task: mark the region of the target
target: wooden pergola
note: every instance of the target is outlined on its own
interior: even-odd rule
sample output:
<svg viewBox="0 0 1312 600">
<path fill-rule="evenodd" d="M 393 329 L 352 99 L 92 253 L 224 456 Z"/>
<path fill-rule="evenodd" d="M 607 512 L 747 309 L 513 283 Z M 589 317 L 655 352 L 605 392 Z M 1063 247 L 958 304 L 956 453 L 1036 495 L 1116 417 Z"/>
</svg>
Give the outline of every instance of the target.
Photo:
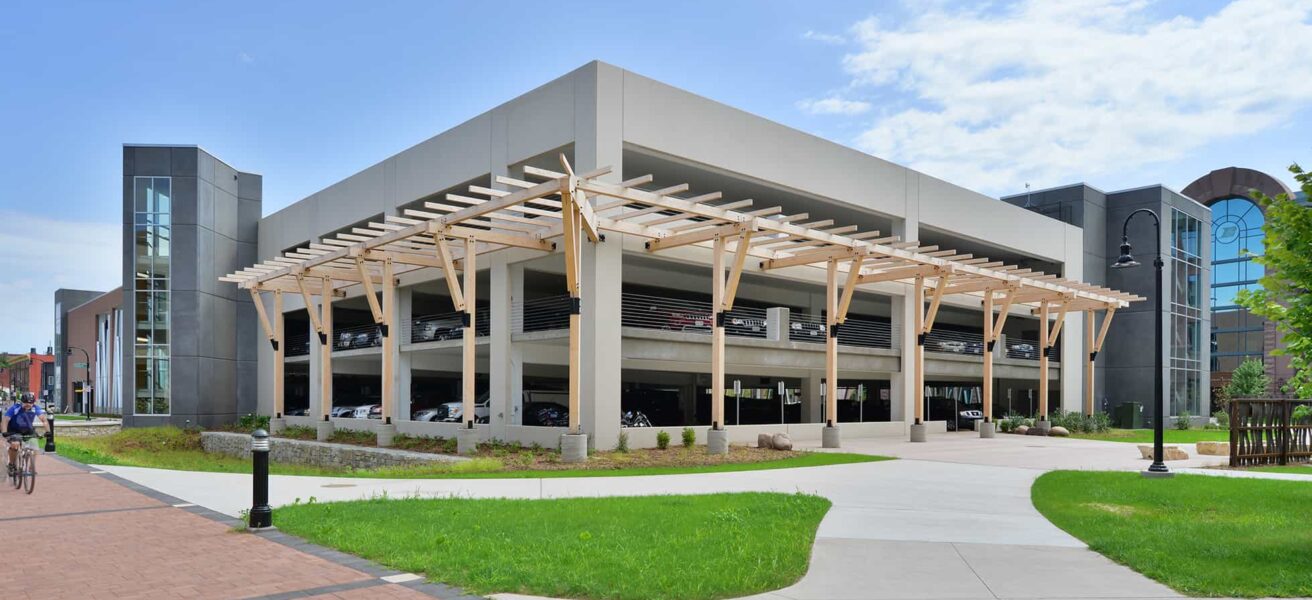
<svg viewBox="0 0 1312 600">
<path fill-rule="evenodd" d="M 322 345 L 321 419 L 327 420 L 331 405 L 332 301 L 348 286 L 361 285 L 383 340 L 383 423 L 391 423 L 397 401 L 393 382 L 397 322 L 393 306 L 398 274 L 430 267 L 443 272 L 455 310 L 463 315 L 463 426 L 474 428 L 475 268 L 478 255 L 514 247 L 553 253 L 562 238 L 567 291 L 571 298 L 569 324 L 569 433 L 580 434 L 581 245 L 602 242 L 607 231 L 646 238 L 646 252 L 657 253 L 690 245 L 712 251 L 712 430 L 724 429 L 724 325 L 748 257 L 758 260 L 761 271 L 803 266 L 823 268 L 826 274 L 826 418 L 830 427 L 837 426 L 837 336 L 858 285 L 898 281 L 914 286 L 917 339 L 914 362 L 916 386 L 915 423 L 923 423 L 923 357 L 925 336 L 931 331 L 943 297 L 957 293 L 981 297 L 985 310 L 985 379 L 991 379 L 993 345 L 1012 306 L 1027 305 L 1039 313 L 1045 340 L 1040 377 L 1042 414 L 1046 417 L 1047 353 L 1061 329 L 1061 317 L 1072 311 L 1107 312 L 1101 334 L 1089 350 L 1089 370 L 1115 310 L 1143 298 L 928 245 L 811 218 L 806 213 L 785 214 L 780 207 L 752 208 L 752 200 L 724 200 L 719 192 L 686 197 L 687 183 L 653 190 L 650 174 L 617 183 L 603 181 L 609 166 L 577 175 L 562 154 L 562 172 L 525 166 L 525 180 L 501 176 L 494 179 L 508 190 L 469 185 L 467 194 L 447 194 L 445 198 L 313 243 L 220 278 L 251 293 L 264 331 L 275 350 L 274 414 L 283 415 L 283 293 L 300 294 Z M 272 320 L 260 298 L 265 292 L 275 297 Z M 991 385 L 985 385 L 985 415 L 991 420 Z M 1048 332 L 1050 307 L 1058 310 L 1057 326 Z M 1092 411 L 1091 376 L 1085 405 Z M 995 300 L 1001 300 L 1001 313 L 993 315 Z"/>
</svg>

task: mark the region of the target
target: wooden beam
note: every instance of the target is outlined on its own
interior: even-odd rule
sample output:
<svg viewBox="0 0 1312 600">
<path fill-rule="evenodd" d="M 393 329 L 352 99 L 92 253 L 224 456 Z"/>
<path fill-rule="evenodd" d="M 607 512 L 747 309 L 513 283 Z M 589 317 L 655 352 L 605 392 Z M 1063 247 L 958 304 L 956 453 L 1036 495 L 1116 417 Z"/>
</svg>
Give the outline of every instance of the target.
<svg viewBox="0 0 1312 600">
<path fill-rule="evenodd" d="M 1093 349 L 1094 352 L 1100 352 L 1109 331 L 1109 328 L 1113 317 L 1117 309 L 1114 307 L 1108 307 L 1099 333 L 1097 337 L 1096 343 Z"/>
<path fill-rule="evenodd" d="M 396 282 L 393 262 L 389 259 L 383 261 L 382 268 L 383 273 L 382 296 L 382 318 L 380 323 L 382 331 L 381 375 L 382 379 L 381 398 L 382 421 L 384 425 L 392 424 L 393 420 L 401 417 L 396 413 L 397 405 L 397 383 L 396 379 L 399 331 L 396 325 L 395 305 L 396 301 Z"/>
<path fill-rule="evenodd" d="M 321 313 L 319 317 L 323 327 L 319 332 L 320 343 L 320 390 L 321 418 L 325 421 L 329 421 L 333 403 L 333 383 L 332 360 L 334 341 L 332 299 L 331 295 L 323 295 L 320 309 Z M 331 279 L 324 277 L 321 283 L 325 289 L 332 289 Z M 307 305 L 307 312 L 312 312 Z"/>
<path fill-rule="evenodd" d="M 865 258 L 864 256 L 857 256 L 852 258 L 849 264 L 846 282 L 843 289 L 842 296 L 837 308 L 837 323 L 841 324 L 844 323 L 859 280 L 861 268 Z"/>
<path fill-rule="evenodd" d="M 741 231 L 738 235 L 735 251 L 735 257 L 729 273 L 725 292 L 723 311 L 728 311 L 732 309 L 740 279 L 750 245 L 751 231 Z"/>
<path fill-rule="evenodd" d="M 919 278 L 938 273 L 941 268 L 932 266 L 917 266 L 915 267 L 908 267 L 876 272 L 860 276 L 857 284 L 865 284 L 889 281 L 894 281 L 912 278 Z"/>
<path fill-rule="evenodd" d="M 1055 321 L 1055 325 L 1050 332 L 1050 337 L 1046 340 L 1046 345 L 1050 347 L 1054 346 L 1064 324 L 1068 310 L 1069 302 L 1064 301 L 1060 303 L 1058 314 Z"/>
<path fill-rule="evenodd" d="M 925 319 L 925 326 L 923 333 L 927 334 L 931 332 L 949 279 L 951 274 L 944 273 L 939 275 Z"/>
<path fill-rule="evenodd" d="M 310 293 L 306 286 L 303 275 L 297 274 L 295 277 L 296 283 L 302 296 L 308 314 L 313 327 L 322 340 L 326 334 L 322 323 L 314 308 L 315 306 Z M 332 295 L 320 293 L 321 298 Z M 325 278 L 323 281 L 327 282 L 331 281 Z M 325 289 L 331 289 L 330 286 Z"/>
<path fill-rule="evenodd" d="M 984 290 L 983 309 L 984 344 L 981 349 L 982 359 L 982 411 L 984 423 L 992 423 L 992 411 L 994 382 L 993 377 L 993 354 L 996 338 L 992 333 L 995 321 L 994 312 L 994 293 L 992 289 Z"/>
<path fill-rule="evenodd" d="M 1000 311 L 991 333 L 991 339 L 996 341 L 1001 335 L 1012 306 L 1014 302 L 1015 288 L 1008 288 L 1004 296 Z"/>
<path fill-rule="evenodd" d="M 926 336 L 922 333 L 924 328 L 924 274 L 919 274 L 914 277 L 913 290 L 914 313 L 913 322 L 917 334 L 916 341 L 913 351 L 913 366 L 914 424 L 922 424 L 924 417 L 924 344 Z"/>
<path fill-rule="evenodd" d="M 838 368 L 837 341 L 837 326 L 841 321 L 839 313 L 837 283 L 839 259 L 832 259 L 827 262 L 826 277 L 826 333 L 825 388 L 826 392 L 825 405 L 825 419 L 827 427 L 834 427 L 838 420 L 837 415 Z"/>
<path fill-rule="evenodd" d="M 449 246 L 445 237 L 438 235 L 434 237 L 434 245 L 437 257 L 442 266 L 445 281 L 448 287 L 449 294 L 456 312 L 464 311 L 465 302 L 453 262 Z"/>
<path fill-rule="evenodd" d="M 1043 300 L 1040 304 L 1040 336 L 1039 377 L 1039 420 L 1048 421 L 1049 387 L 1049 360 L 1048 353 L 1049 349 L 1047 341 L 1049 337 L 1049 300 Z"/>
<path fill-rule="evenodd" d="M 729 223 L 727 224 L 696 231 L 651 240 L 646 243 L 646 249 L 651 252 L 713 240 L 719 237 L 737 234 L 744 229 L 744 225 L 740 223 Z"/>
<path fill-rule="evenodd" d="M 357 256 L 356 261 L 356 266 L 360 273 L 365 291 L 365 295 L 375 323 L 380 324 L 384 323 L 385 319 L 373 286 L 372 277 L 370 277 L 363 258 Z M 384 281 L 384 286 L 388 283 Z"/>
<path fill-rule="evenodd" d="M 764 270 L 816 264 L 838 258 L 844 258 L 859 255 L 863 256 L 867 253 L 860 249 L 845 246 L 841 247 L 830 247 L 798 253 L 791 256 L 761 261 L 760 268 Z"/>
<path fill-rule="evenodd" d="M 722 320 L 723 308 L 725 304 L 725 282 L 724 271 L 725 237 L 718 235 L 713 238 L 713 270 L 712 293 L 714 310 L 712 315 L 712 388 L 711 392 L 712 398 L 711 415 L 712 429 L 719 430 L 724 428 L 724 400 L 725 390 L 724 339 L 725 333 Z"/>
<path fill-rule="evenodd" d="M 261 325 L 267 337 L 271 342 L 275 342 L 274 346 L 276 350 L 276 333 L 274 328 L 269 319 L 261 297 L 261 293 L 256 288 L 251 288 L 249 291 Z"/>
</svg>

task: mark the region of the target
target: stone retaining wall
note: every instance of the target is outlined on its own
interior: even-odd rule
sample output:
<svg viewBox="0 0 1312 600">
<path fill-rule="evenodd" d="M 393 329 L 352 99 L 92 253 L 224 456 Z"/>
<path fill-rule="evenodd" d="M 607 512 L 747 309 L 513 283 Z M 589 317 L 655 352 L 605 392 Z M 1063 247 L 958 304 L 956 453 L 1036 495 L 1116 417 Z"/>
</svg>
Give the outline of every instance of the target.
<svg viewBox="0 0 1312 600">
<path fill-rule="evenodd" d="M 117 421 L 107 421 L 73 422 L 60 420 L 55 422 L 55 431 L 56 441 L 61 438 L 81 438 L 102 436 L 114 434 L 121 430 L 121 423 Z"/>
<path fill-rule="evenodd" d="M 427 464 L 438 462 L 458 462 L 468 460 L 464 457 L 330 443 L 275 438 L 270 438 L 270 461 L 276 463 L 301 464 L 330 467 L 348 467 L 360 469 Z M 201 441 L 203 449 L 208 452 L 250 459 L 250 435 L 222 432 L 202 432 Z"/>
</svg>

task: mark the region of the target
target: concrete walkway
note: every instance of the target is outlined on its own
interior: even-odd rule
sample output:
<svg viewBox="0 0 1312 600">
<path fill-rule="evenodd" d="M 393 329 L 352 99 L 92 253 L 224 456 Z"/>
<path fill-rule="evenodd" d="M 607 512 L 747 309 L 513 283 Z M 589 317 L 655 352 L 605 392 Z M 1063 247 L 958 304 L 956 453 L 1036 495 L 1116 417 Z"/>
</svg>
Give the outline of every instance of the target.
<svg viewBox="0 0 1312 600">
<path fill-rule="evenodd" d="M 905 460 L 799 469 L 694 475 L 608 478 L 477 480 L 390 480 L 276 476 L 270 482 L 275 506 L 313 497 L 318 501 L 347 500 L 379 496 L 548 498 L 750 491 L 809 492 L 829 498 L 835 505 L 820 525 L 810 569 L 800 583 L 756 598 L 760 600 L 1079 598 L 1177 598 L 1174 592 L 1100 556 L 1044 519 L 1029 502 L 1032 481 L 1048 469 L 1065 468 L 1138 471 L 1146 466 L 1134 444 L 1002 435 L 993 440 L 980 440 L 972 433 L 934 435 L 927 444 L 912 444 L 897 440 L 850 440 L 843 451 L 898 456 Z M 148 487 L 233 516 L 249 505 L 250 476 L 105 466 L 108 471 Z M 1225 462 L 1222 456 L 1170 463 L 1173 468 L 1205 466 Z"/>
</svg>

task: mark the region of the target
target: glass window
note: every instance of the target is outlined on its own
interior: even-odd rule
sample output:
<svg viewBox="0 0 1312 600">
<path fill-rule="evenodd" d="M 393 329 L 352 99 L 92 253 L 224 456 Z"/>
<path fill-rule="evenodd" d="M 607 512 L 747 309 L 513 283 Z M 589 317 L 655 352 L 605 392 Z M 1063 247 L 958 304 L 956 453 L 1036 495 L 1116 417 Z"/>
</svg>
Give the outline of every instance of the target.
<svg viewBox="0 0 1312 600">
<path fill-rule="evenodd" d="M 143 415 L 168 415 L 170 410 L 169 339 L 169 280 L 171 269 L 171 237 L 170 222 L 171 200 L 171 180 L 166 177 L 135 177 L 134 182 L 134 284 L 135 342 L 134 347 L 135 413 Z"/>
</svg>

